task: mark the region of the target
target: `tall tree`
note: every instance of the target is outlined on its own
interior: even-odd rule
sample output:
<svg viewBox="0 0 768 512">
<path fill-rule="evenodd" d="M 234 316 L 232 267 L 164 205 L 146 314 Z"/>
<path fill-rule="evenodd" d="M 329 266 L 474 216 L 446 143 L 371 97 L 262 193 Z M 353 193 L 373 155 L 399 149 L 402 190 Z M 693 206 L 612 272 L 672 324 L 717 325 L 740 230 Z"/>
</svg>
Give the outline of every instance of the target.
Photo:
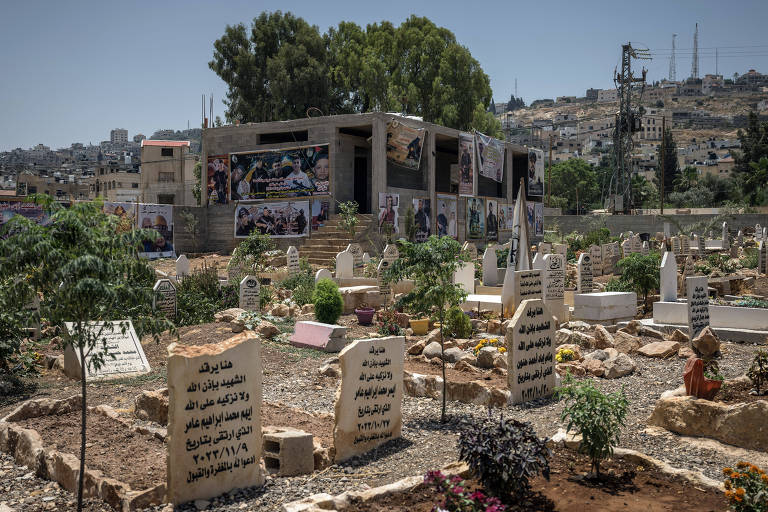
<svg viewBox="0 0 768 512">
<path fill-rule="evenodd" d="M 746 131 L 738 129 L 737 136 L 741 144 L 740 150 L 734 151 L 733 155 L 735 162 L 734 171 L 738 174 L 746 173 L 751 175 L 752 171 L 751 162 L 759 162 L 761 158 L 768 157 L 768 122 L 760 122 L 756 112 L 750 112 L 748 116 Z"/>
<path fill-rule="evenodd" d="M 663 135 L 664 141 L 664 153 L 662 156 L 662 144 L 658 144 L 657 153 L 656 183 L 661 191 L 661 163 L 663 158 L 664 166 L 664 181 L 663 185 L 665 193 L 674 191 L 674 185 L 679 169 L 677 154 L 677 147 L 671 131 L 668 127 Z"/>
<path fill-rule="evenodd" d="M 567 199 L 567 210 L 575 210 L 578 204 L 583 207 L 599 205 L 600 191 L 595 170 L 592 166 L 582 159 L 574 158 L 554 164 L 551 170 L 551 195 Z"/>
<path fill-rule="evenodd" d="M 506 108 L 507 111 L 513 111 L 525 107 L 525 103 L 522 98 L 518 98 L 513 94 L 512 94 Z"/>
</svg>

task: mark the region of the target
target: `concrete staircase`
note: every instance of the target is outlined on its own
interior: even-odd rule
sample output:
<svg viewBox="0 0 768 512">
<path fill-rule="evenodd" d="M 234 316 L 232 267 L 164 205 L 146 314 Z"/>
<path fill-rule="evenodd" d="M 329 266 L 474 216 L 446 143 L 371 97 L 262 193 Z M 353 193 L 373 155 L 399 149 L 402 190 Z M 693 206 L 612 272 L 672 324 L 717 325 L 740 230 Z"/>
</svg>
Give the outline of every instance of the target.
<svg viewBox="0 0 768 512">
<path fill-rule="evenodd" d="M 340 226 L 340 215 L 334 215 L 316 231 L 312 231 L 311 238 L 307 239 L 300 247 L 300 257 L 304 257 L 312 264 L 328 267 L 332 259 L 354 241 Z M 358 235 L 369 229 L 376 221 L 376 216 L 372 214 L 357 214 L 358 220 L 355 231 Z"/>
</svg>

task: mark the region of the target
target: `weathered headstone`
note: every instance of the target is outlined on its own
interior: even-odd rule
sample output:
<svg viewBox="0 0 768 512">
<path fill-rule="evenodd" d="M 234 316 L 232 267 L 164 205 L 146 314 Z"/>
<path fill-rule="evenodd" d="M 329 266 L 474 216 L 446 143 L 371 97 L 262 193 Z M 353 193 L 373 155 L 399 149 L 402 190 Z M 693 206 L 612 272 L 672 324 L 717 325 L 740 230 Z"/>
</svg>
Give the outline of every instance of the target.
<svg viewBox="0 0 768 512">
<path fill-rule="evenodd" d="M 404 337 L 388 337 L 384 338 L 358 340 L 345 347 L 338 356 L 341 369 L 341 384 L 336 394 L 334 432 L 335 462 L 343 461 L 351 457 L 365 453 L 389 441 L 400 437 L 402 428 L 403 371 L 404 367 Z"/>
<path fill-rule="evenodd" d="M 368 252 L 364 252 L 363 255 L 362 259 L 363 263 L 364 266 L 371 262 L 371 257 Z"/>
<path fill-rule="evenodd" d="M 303 348 L 310 348 L 327 352 L 338 352 L 344 348 L 347 344 L 346 335 L 347 328 L 343 326 L 310 321 L 297 321 L 294 327 L 294 331 L 289 340 L 291 345 Z"/>
<path fill-rule="evenodd" d="M 739 246 L 743 246 L 744 244 L 744 235 L 742 230 L 739 230 L 737 234 L 737 243 Z"/>
<path fill-rule="evenodd" d="M 577 293 L 593 293 L 593 281 L 592 264 L 590 256 L 583 252 L 579 257 L 577 264 Z"/>
<path fill-rule="evenodd" d="M 621 244 L 622 257 L 626 258 L 627 257 L 631 254 L 632 250 L 632 243 L 630 239 L 625 239 Z"/>
<path fill-rule="evenodd" d="M 352 278 L 354 275 L 354 259 L 353 254 L 346 249 L 345 251 L 339 252 L 336 257 L 336 279 L 343 279 Z"/>
<path fill-rule="evenodd" d="M 692 256 L 688 255 L 685 259 L 683 270 L 681 278 L 681 295 L 687 295 L 687 290 L 686 285 L 687 281 L 687 277 L 692 277 L 694 274 L 694 265 Z"/>
<path fill-rule="evenodd" d="M 723 222 L 722 227 L 722 247 L 725 251 L 726 250 L 730 248 L 730 244 L 729 231 L 727 222 Z"/>
<path fill-rule="evenodd" d="M 756 240 L 762 240 L 763 234 L 763 230 L 760 224 L 756 224 L 755 227 L 755 233 L 754 235 Z"/>
<path fill-rule="evenodd" d="M 542 270 L 523 270 L 514 272 L 513 293 L 515 309 L 523 301 L 529 299 L 542 299 Z"/>
<path fill-rule="evenodd" d="M 690 237 L 684 235 L 679 236 L 680 239 L 681 255 L 685 257 L 687 257 L 691 252 L 690 241 Z"/>
<path fill-rule="evenodd" d="M 484 251 L 482 262 L 482 269 L 483 285 L 488 286 L 497 286 L 499 281 L 498 276 L 498 271 L 496 251 L 496 247 L 490 244 Z"/>
<path fill-rule="evenodd" d="M 703 234 L 702 236 L 697 236 L 696 240 L 697 250 L 697 255 L 700 259 L 703 258 L 706 252 L 705 241 Z"/>
<path fill-rule="evenodd" d="M 387 260 L 390 264 L 399 258 L 399 251 L 395 245 L 391 244 L 387 244 L 384 249 L 382 256 L 382 260 Z"/>
<path fill-rule="evenodd" d="M 190 272 L 190 262 L 186 256 L 183 254 L 177 258 L 176 263 L 176 277 L 186 277 Z"/>
<path fill-rule="evenodd" d="M 315 283 L 316 283 L 320 280 L 325 278 L 329 279 L 333 279 L 333 274 L 327 269 L 321 268 L 316 272 L 315 277 Z"/>
<path fill-rule="evenodd" d="M 768 254 L 768 242 L 762 240 L 758 242 L 758 274 L 764 274 L 768 273 L 768 269 L 766 267 L 767 258 Z"/>
<path fill-rule="evenodd" d="M 767 240 L 768 238 L 768 227 L 763 227 L 762 232 L 762 240 Z"/>
<path fill-rule="evenodd" d="M 462 245 L 462 251 L 469 251 L 469 257 L 472 262 L 476 261 L 478 257 L 478 252 L 477 248 L 475 244 L 467 241 Z"/>
<path fill-rule="evenodd" d="M 175 318 L 177 311 L 177 296 L 176 289 L 172 282 L 168 279 L 160 279 L 155 284 L 153 288 L 153 309 L 162 313 L 171 318 Z"/>
<path fill-rule="evenodd" d="M 702 276 L 700 277 L 690 277 L 686 278 L 687 295 L 688 323 L 690 340 L 692 340 L 706 327 L 710 325 L 709 318 L 708 276 Z"/>
<path fill-rule="evenodd" d="M 547 242 L 540 242 L 538 245 L 538 252 L 542 254 L 542 255 L 551 254 L 552 252 L 552 244 Z"/>
<path fill-rule="evenodd" d="M 247 311 L 258 311 L 260 308 L 260 285 L 258 280 L 255 276 L 247 275 L 241 281 L 239 287 L 239 307 Z"/>
<path fill-rule="evenodd" d="M 287 260 L 287 265 L 289 274 L 295 274 L 299 273 L 300 269 L 299 257 L 299 253 L 298 249 L 294 246 L 289 246 L 286 252 Z"/>
<path fill-rule="evenodd" d="M 549 308 L 551 313 L 560 321 L 564 321 L 564 290 L 566 266 L 565 258 L 561 255 L 557 254 L 544 255 L 543 286 L 543 290 L 542 297 Z"/>
<path fill-rule="evenodd" d="M 650 251 L 649 242 L 647 241 L 643 241 L 641 249 L 641 254 L 645 255 L 649 255 Z"/>
<path fill-rule="evenodd" d="M 550 396 L 554 392 L 555 382 L 554 370 L 555 362 L 555 321 L 546 304 L 540 299 L 524 300 L 517 309 L 506 332 L 506 344 L 508 348 L 508 386 L 512 396 L 512 402 L 516 404 Z"/>
<path fill-rule="evenodd" d="M 640 253 L 642 249 L 642 241 L 639 235 L 634 235 L 631 240 L 632 240 L 632 253 Z M 594 261 L 593 263 L 593 268 L 594 266 Z"/>
<path fill-rule="evenodd" d="M 390 266 L 390 262 L 386 260 L 382 259 L 379 263 L 377 267 L 377 271 L 379 291 L 382 301 L 386 304 L 389 300 L 391 293 L 391 288 L 389 284 L 383 280 L 383 272 Z"/>
<path fill-rule="evenodd" d="M 664 254 L 660 268 L 660 289 L 661 301 L 666 302 L 676 302 L 677 298 L 677 267 L 674 253 L 667 251 Z"/>
<path fill-rule="evenodd" d="M 669 239 L 671 235 L 671 230 L 670 223 L 668 222 L 664 222 L 663 227 L 664 237 L 665 239 Z"/>
<path fill-rule="evenodd" d="M 602 258 L 602 274 L 605 275 L 614 274 L 613 261 L 613 244 L 604 244 L 601 246 Z"/>
<path fill-rule="evenodd" d="M 465 262 L 457 268 L 454 274 L 454 283 L 461 285 L 468 294 L 473 294 L 475 289 L 474 263 L 470 262 Z"/>
<path fill-rule="evenodd" d="M 122 377 L 132 374 L 142 374 L 150 372 L 150 366 L 130 319 L 121 322 L 125 326 L 125 332 L 123 332 L 120 321 L 88 323 L 87 330 L 94 335 L 98 335 L 96 346 L 97 351 L 105 347 L 107 352 L 101 367 L 97 370 L 90 364 L 93 354 L 86 354 L 86 380 L 115 377 Z M 71 344 L 67 344 L 64 351 L 64 371 L 67 376 L 74 379 L 81 379 L 81 359 L 79 353 Z M 66 336 L 71 336 L 74 331 L 74 323 L 66 323 Z"/>
<path fill-rule="evenodd" d="M 553 251 L 551 252 L 558 254 L 567 255 L 568 244 L 566 243 L 555 243 L 557 244 L 553 244 Z"/>
<path fill-rule="evenodd" d="M 534 256 L 531 264 L 533 269 L 543 270 L 544 268 L 544 255 L 541 255 L 543 254 L 537 252 Z"/>
<path fill-rule="evenodd" d="M 602 252 L 600 246 L 596 245 L 592 245 L 589 249 L 589 253 L 591 258 L 593 270 L 593 276 L 601 276 L 603 272 L 602 265 Z"/>
<path fill-rule="evenodd" d="M 352 254 L 353 258 L 353 275 L 357 275 L 362 274 L 363 270 L 363 252 L 362 247 L 356 243 L 352 243 L 347 246 L 346 250 Z"/>
<path fill-rule="evenodd" d="M 264 485 L 265 478 L 260 462 L 262 449 L 261 414 L 262 392 L 262 370 L 260 345 L 254 333 L 246 331 L 220 343 L 207 345 L 187 346 L 174 343 L 168 347 L 168 379 L 169 401 L 168 424 L 167 495 L 172 504 L 216 497 L 233 489 Z"/>
<path fill-rule="evenodd" d="M 682 255 L 680 239 L 680 238 L 676 236 L 671 238 L 671 249 L 674 254 L 676 257 L 680 257 Z"/>
</svg>

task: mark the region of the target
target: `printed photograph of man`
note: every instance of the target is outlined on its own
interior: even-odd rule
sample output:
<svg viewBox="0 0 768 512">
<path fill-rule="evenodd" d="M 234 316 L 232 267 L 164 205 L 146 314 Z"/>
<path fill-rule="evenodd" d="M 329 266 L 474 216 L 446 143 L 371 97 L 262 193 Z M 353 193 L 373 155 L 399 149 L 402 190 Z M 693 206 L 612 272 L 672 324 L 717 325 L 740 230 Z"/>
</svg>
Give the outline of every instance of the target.
<svg viewBox="0 0 768 512">
<path fill-rule="evenodd" d="M 498 222 L 496 214 L 496 207 L 497 203 L 493 201 L 487 201 L 487 210 L 488 212 L 486 222 L 486 235 L 488 239 L 495 240 L 498 238 Z"/>
<path fill-rule="evenodd" d="M 384 226 L 388 225 L 392 226 L 392 233 L 398 233 L 398 210 L 399 194 L 391 194 L 379 193 L 379 206 L 380 210 L 378 220 L 379 232 L 384 233 Z"/>
<path fill-rule="evenodd" d="M 431 233 L 431 199 L 413 199 L 415 214 L 416 231 L 415 238 L 415 242 L 423 242 L 427 240 Z"/>
</svg>

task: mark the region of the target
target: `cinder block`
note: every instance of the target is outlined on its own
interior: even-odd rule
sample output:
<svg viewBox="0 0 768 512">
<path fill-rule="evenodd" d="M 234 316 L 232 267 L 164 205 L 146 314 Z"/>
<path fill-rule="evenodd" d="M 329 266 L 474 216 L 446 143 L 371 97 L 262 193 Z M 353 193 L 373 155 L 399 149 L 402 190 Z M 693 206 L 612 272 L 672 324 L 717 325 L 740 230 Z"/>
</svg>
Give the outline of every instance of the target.
<svg viewBox="0 0 768 512">
<path fill-rule="evenodd" d="M 314 446 L 312 434 L 297 430 L 280 430 L 276 429 L 272 431 L 265 431 L 263 435 L 263 457 L 267 471 L 280 476 L 291 476 L 312 473 L 314 469 Z"/>
</svg>

